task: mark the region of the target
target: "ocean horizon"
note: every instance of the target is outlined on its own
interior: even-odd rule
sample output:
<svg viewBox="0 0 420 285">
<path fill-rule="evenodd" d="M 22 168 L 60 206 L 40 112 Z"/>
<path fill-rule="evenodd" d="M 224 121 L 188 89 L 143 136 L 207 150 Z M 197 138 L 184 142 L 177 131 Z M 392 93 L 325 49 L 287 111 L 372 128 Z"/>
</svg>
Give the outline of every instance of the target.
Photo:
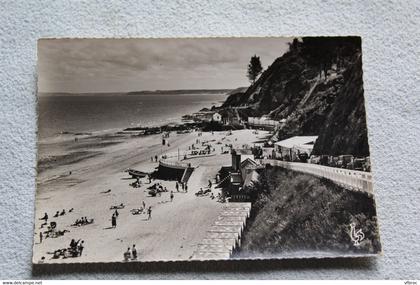
<svg viewBox="0 0 420 285">
<path fill-rule="evenodd" d="M 38 138 L 44 141 L 52 139 L 64 133 L 88 133 L 116 129 L 122 129 L 131 127 L 148 126 L 157 126 L 175 122 L 181 122 L 183 115 L 190 114 L 198 111 L 203 108 L 221 105 L 228 95 L 222 93 L 198 94 L 142 94 L 125 96 L 125 93 L 88 93 L 80 94 L 50 93 L 46 96 L 38 96 Z"/>
</svg>

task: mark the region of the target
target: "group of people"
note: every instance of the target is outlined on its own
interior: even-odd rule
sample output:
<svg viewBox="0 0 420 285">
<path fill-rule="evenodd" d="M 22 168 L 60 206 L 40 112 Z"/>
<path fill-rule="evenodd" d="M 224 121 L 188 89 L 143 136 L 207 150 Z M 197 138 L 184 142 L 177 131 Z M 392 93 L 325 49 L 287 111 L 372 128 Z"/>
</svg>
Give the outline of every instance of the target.
<svg viewBox="0 0 420 285">
<path fill-rule="evenodd" d="M 56 250 L 52 253 L 53 255 L 52 259 L 57 259 L 61 257 L 65 258 L 70 257 L 78 257 L 82 256 L 83 251 L 84 247 L 84 241 L 79 239 L 77 242 L 73 238 L 70 243 L 69 248 L 60 249 Z"/>
<path fill-rule="evenodd" d="M 57 223 L 55 222 L 50 222 L 50 224 L 47 228 L 47 230 L 43 232 L 41 230 L 39 233 L 39 238 L 40 242 L 38 243 L 42 243 L 43 239 L 48 238 L 54 238 L 62 236 L 67 232 L 70 232 L 67 230 L 58 230 L 57 227 Z"/>
<path fill-rule="evenodd" d="M 132 209 L 131 212 L 133 215 L 137 215 L 142 214 L 144 213 L 148 215 L 147 221 L 151 219 L 152 210 L 152 206 L 150 206 L 147 208 L 146 209 L 146 204 L 143 200 L 142 203 L 142 207 L 137 209 Z"/>
<path fill-rule="evenodd" d="M 126 252 L 125 251 L 123 255 L 124 257 L 124 261 L 135 260 L 137 259 L 137 251 L 134 243 L 132 247 L 133 248 L 128 247 L 128 248 Z"/>
<path fill-rule="evenodd" d="M 176 181 L 175 188 L 178 193 L 180 189 L 181 186 L 182 191 L 187 192 L 188 192 L 188 186 L 186 182 L 180 182 Z"/>
<path fill-rule="evenodd" d="M 135 181 L 131 183 L 130 182 L 130 186 L 132 186 L 134 188 L 139 188 L 143 185 L 142 184 L 139 178 L 137 178 L 136 181 Z"/>
<path fill-rule="evenodd" d="M 57 217 L 65 215 L 66 213 L 65 209 L 64 209 L 60 212 L 61 211 L 56 211 L 55 215 L 52 217 Z M 73 208 L 72 208 L 67 212 L 71 213 L 73 210 Z"/>
<path fill-rule="evenodd" d="M 76 219 L 75 223 L 71 226 L 81 226 L 85 225 L 92 224 L 94 220 L 93 218 L 91 219 L 87 219 L 87 217 L 81 217 L 80 219 Z"/>
</svg>

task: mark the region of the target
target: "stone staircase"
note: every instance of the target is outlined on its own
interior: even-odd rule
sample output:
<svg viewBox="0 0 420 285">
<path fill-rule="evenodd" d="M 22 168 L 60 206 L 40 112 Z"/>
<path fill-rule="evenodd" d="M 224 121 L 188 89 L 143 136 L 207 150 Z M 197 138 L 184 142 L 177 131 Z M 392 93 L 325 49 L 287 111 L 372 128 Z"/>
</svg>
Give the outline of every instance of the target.
<svg viewBox="0 0 420 285">
<path fill-rule="evenodd" d="M 250 215 L 251 209 L 251 203 L 227 203 L 223 208 L 217 219 L 209 229 L 207 230 L 205 238 L 197 245 L 197 248 L 191 259 L 196 260 L 212 260 L 229 259 L 236 248 L 240 246 L 241 242 L 241 237 L 246 224 L 247 219 Z"/>
</svg>

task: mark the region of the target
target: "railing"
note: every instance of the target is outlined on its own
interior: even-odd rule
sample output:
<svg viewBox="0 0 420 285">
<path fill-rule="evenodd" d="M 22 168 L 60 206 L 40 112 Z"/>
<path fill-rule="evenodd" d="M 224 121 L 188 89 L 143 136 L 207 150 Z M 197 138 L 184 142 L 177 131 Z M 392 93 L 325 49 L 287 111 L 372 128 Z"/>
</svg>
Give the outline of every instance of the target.
<svg viewBox="0 0 420 285">
<path fill-rule="evenodd" d="M 262 126 L 277 127 L 280 123 L 280 122 L 273 120 L 267 119 L 263 119 L 255 117 L 248 117 L 248 123 L 251 125 L 258 126 Z"/>
<path fill-rule="evenodd" d="M 355 190 L 361 191 L 373 194 L 373 190 L 372 177 L 371 173 L 360 171 L 337 168 L 307 163 L 291 162 L 269 159 L 262 159 L 259 161 L 263 164 L 268 164 L 281 167 L 292 170 L 311 174 L 319 177 L 323 177 L 335 182 L 341 184 L 348 186 Z"/>
</svg>

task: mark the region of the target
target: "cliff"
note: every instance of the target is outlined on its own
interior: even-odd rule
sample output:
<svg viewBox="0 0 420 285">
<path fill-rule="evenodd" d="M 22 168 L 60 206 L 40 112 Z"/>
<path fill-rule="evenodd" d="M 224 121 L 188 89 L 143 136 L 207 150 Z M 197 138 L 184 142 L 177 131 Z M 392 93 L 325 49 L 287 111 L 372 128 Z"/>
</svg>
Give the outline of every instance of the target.
<svg viewBox="0 0 420 285">
<path fill-rule="evenodd" d="M 360 37 L 340 37 L 314 38 L 310 37 L 292 41 L 288 52 L 275 60 L 245 92 L 237 92 L 230 95 L 222 106 L 223 108 L 240 107 L 243 114 L 250 114 L 254 116 L 269 115 L 272 119 L 285 121 L 275 132 L 274 139 L 280 140 L 297 135 L 319 135 L 318 140 L 314 147 L 314 153 L 335 155 L 342 154 L 352 154 L 356 156 L 368 156 L 369 152 L 363 94 L 361 47 Z"/>
</svg>

